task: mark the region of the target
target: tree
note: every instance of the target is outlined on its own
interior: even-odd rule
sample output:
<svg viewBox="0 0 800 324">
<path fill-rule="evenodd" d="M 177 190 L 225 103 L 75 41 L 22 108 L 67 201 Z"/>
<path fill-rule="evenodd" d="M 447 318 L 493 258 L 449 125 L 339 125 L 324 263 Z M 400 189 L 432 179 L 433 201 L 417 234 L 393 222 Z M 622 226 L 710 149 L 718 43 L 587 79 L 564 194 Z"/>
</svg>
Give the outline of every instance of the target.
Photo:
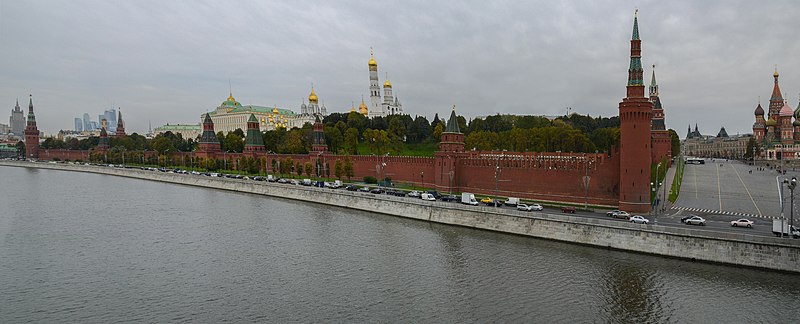
<svg viewBox="0 0 800 324">
<path fill-rule="evenodd" d="M 356 154 L 359 141 L 359 134 L 358 129 L 352 127 L 348 128 L 344 135 L 344 139 L 343 148 L 346 154 Z"/>
<path fill-rule="evenodd" d="M 340 130 L 336 127 L 328 126 L 324 126 L 324 133 L 327 146 L 329 151 L 336 152 L 342 147 L 344 141 L 344 137 Z"/>
<path fill-rule="evenodd" d="M 344 172 L 343 164 L 341 160 L 336 160 L 334 166 L 334 174 L 337 179 L 341 179 L 342 176 Z"/>
<path fill-rule="evenodd" d="M 15 145 L 15 146 L 17 150 L 18 154 L 24 157 L 28 155 L 26 155 L 26 150 L 25 143 L 22 141 L 18 141 Z"/>
<path fill-rule="evenodd" d="M 444 124 L 440 122 L 441 123 L 436 124 L 433 131 L 433 137 L 436 141 L 440 141 L 441 140 L 441 136 L 444 131 Z"/>
<path fill-rule="evenodd" d="M 755 157 L 760 156 L 761 152 L 761 147 L 757 142 L 754 137 L 750 137 L 750 139 L 748 140 L 744 155 L 745 159 L 752 160 L 754 156 L 753 153 L 754 149 L 756 154 Z M 676 155 L 675 150 L 673 147 L 673 155 Z M 674 148 L 674 143 L 673 146 Z"/>
<path fill-rule="evenodd" d="M 672 129 L 668 130 L 671 140 L 671 155 L 673 158 L 680 155 L 680 139 L 676 131 Z M 747 152 L 750 152 L 752 156 L 752 148 L 748 147 Z M 760 147 L 758 147 L 757 151 L 760 155 Z M 752 138 L 750 140 L 754 142 L 755 145 L 755 140 L 756 139 Z M 749 146 L 749 142 L 748 140 L 748 144 Z"/>
<path fill-rule="evenodd" d="M 172 141 L 168 137 L 162 136 L 158 136 L 152 141 L 151 145 L 152 149 L 161 154 L 165 154 L 168 152 L 175 152 L 176 150 Z"/>
<path fill-rule="evenodd" d="M 348 181 L 354 176 L 354 172 L 352 162 L 349 156 L 346 156 L 344 163 L 344 174 L 348 177 Z"/>
<path fill-rule="evenodd" d="M 302 166 L 301 162 L 296 162 L 295 169 L 294 169 L 296 174 L 299 176 L 301 176 L 304 170 L 303 169 L 303 164 Z"/>
<path fill-rule="evenodd" d="M 239 153 L 243 152 L 244 146 L 244 142 L 243 137 L 239 135 L 235 132 L 229 132 L 225 137 L 225 144 L 224 146 L 226 151 L 231 151 Z"/>
<path fill-rule="evenodd" d="M 313 166 L 310 162 L 306 162 L 304 165 L 304 169 L 305 173 L 307 176 L 311 176 L 311 175 L 313 171 Z"/>
</svg>

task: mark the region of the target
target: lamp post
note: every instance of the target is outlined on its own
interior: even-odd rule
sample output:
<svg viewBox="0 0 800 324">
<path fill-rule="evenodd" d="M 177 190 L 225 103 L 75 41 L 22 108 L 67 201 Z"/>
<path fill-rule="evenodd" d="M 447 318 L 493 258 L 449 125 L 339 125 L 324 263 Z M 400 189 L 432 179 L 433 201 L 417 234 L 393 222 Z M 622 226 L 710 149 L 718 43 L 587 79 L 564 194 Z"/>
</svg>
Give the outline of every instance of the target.
<svg viewBox="0 0 800 324">
<path fill-rule="evenodd" d="M 794 196 L 794 189 L 795 189 L 797 185 L 797 181 L 796 177 L 792 176 L 791 180 L 787 179 L 784 179 L 783 183 L 787 185 L 787 186 L 790 190 L 790 209 L 789 228 L 791 229 L 793 226 L 793 216 L 794 202 L 793 204 Z"/>
<path fill-rule="evenodd" d="M 421 188 L 424 189 L 424 171 L 423 171 L 419 174 L 421 174 Z"/>
<path fill-rule="evenodd" d="M 499 174 L 501 170 L 499 164 L 499 158 L 495 170 L 495 192 L 494 207 L 497 207 L 498 204 L 497 203 L 499 192 L 498 186 L 498 182 Z"/>
</svg>

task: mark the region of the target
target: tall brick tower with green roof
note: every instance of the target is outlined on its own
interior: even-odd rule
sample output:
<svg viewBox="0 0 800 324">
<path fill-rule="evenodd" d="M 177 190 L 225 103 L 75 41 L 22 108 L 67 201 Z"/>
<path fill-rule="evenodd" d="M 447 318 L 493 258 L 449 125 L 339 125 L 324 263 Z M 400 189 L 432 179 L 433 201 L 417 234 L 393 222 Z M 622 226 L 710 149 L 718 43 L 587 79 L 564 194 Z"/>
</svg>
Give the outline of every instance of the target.
<svg viewBox="0 0 800 324">
<path fill-rule="evenodd" d="M 446 128 L 442 134 L 440 145 L 440 152 L 464 152 L 464 135 L 460 131 L 457 116 L 455 112 L 455 104 L 452 109 L 451 114 L 446 124 Z"/>
<path fill-rule="evenodd" d="M 262 134 L 259 127 L 259 123 L 257 119 L 254 114 L 251 114 L 247 122 L 247 128 L 245 145 L 244 152 L 256 152 L 265 151 L 265 147 Z"/>
<path fill-rule="evenodd" d="M 620 176 L 619 209 L 636 213 L 648 212 L 650 208 L 650 196 L 651 134 L 651 127 L 653 111 L 653 103 L 645 95 L 645 87 L 643 81 L 643 72 L 641 60 L 641 41 L 639 37 L 638 22 L 638 10 L 634 17 L 633 33 L 631 41 L 630 62 L 628 73 L 627 94 L 619 105 L 620 127 Z"/>
</svg>

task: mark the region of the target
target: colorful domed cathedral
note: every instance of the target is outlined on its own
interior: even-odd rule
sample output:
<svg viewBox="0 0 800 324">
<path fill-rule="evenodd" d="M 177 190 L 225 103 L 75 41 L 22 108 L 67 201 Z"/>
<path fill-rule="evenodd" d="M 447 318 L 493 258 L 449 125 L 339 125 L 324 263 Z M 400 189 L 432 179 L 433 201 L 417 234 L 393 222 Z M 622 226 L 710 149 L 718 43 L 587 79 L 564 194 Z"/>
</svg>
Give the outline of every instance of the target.
<svg viewBox="0 0 800 324">
<path fill-rule="evenodd" d="M 773 90 L 770 98 L 766 119 L 764 110 L 759 102 L 755 110 L 755 122 L 753 125 L 753 135 L 758 143 L 761 143 L 762 147 L 766 149 L 764 156 L 769 159 L 797 159 L 796 154 L 800 149 L 794 147 L 795 143 L 800 142 L 800 103 L 797 109 L 793 109 L 789 106 L 788 101 L 783 98 L 779 85 L 779 75 L 777 66 L 773 75 L 774 81 Z"/>
</svg>

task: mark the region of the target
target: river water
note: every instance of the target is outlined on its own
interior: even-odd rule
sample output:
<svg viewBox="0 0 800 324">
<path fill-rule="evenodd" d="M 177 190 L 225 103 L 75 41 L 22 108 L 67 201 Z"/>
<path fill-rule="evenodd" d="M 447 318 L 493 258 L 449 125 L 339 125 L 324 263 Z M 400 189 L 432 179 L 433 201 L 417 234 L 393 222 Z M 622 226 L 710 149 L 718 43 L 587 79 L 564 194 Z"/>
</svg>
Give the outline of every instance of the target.
<svg viewBox="0 0 800 324">
<path fill-rule="evenodd" d="M 663 258 L 410 220 L 396 217 L 261 196 L 102 175 L 0 166 L 0 323 L 33 322 L 303 322 L 482 322 L 529 322 L 542 323 L 585 322 L 800 322 L 800 279 L 798 275 Z"/>
</svg>

